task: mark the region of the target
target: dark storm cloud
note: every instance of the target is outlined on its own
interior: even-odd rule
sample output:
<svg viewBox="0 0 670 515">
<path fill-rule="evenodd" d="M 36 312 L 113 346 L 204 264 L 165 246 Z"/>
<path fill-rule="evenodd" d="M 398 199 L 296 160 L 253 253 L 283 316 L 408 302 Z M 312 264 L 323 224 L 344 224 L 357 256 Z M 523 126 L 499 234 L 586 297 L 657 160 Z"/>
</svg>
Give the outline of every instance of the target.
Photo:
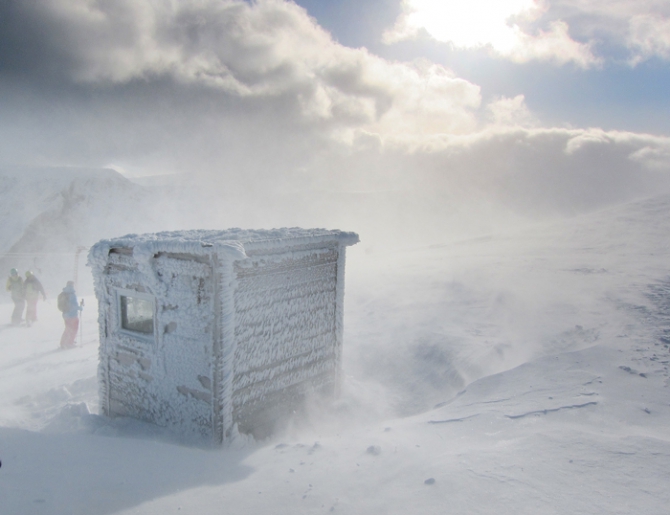
<svg viewBox="0 0 670 515">
<path fill-rule="evenodd" d="M 117 59 L 125 62 L 127 67 L 132 65 L 132 55 L 136 53 L 146 34 L 145 30 L 153 12 L 147 2 L 114 1 L 116 2 L 63 0 L 5 0 L 0 6 L 0 61 L 3 73 L 38 75 L 43 81 L 47 76 L 56 79 L 92 79 L 96 73 L 106 76 L 100 70 L 107 67 Z"/>
<path fill-rule="evenodd" d="M 37 0 L 6 0 L 0 3 L 0 75 L 5 76 L 9 74 L 30 74 L 57 75 L 66 76 L 69 69 L 74 65 L 73 60 L 65 49 L 66 43 L 61 27 L 53 26 L 51 18 L 48 14 L 40 9 L 41 2 Z"/>
<path fill-rule="evenodd" d="M 62 165 L 77 160 L 93 166 L 96 156 L 108 165 L 110 161 L 139 160 L 174 170 L 236 168 L 247 171 L 261 167 L 279 170 L 301 166 L 334 140 L 351 139 L 351 131 L 381 121 L 389 129 L 400 121 L 403 127 L 429 125 L 452 131 L 474 128 L 473 110 L 479 103 L 478 88 L 437 66 L 390 63 L 363 51 L 341 47 L 294 3 L 268 0 L 252 4 L 231 0 L 129 2 L 87 2 L 80 0 L 51 0 L 4 6 L 5 20 L 13 29 L 5 35 L 4 47 L 20 47 L 20 56 L 5 54 L 4 61 L 11 62 L 0 82 L 0 99 L 6 117 L 0 127 L 6 160 L 57 161 Z"/>
</svg>

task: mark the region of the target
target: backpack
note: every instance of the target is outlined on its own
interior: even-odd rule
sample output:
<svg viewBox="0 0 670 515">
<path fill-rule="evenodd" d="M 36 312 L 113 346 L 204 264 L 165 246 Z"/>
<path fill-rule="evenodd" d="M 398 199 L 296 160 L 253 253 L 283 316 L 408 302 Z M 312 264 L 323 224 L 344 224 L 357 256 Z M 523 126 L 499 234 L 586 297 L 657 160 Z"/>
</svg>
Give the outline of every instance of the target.
<svg viewBox="0 0 670 515">
<path fill-rule="evenodd" d="M 69 308 L 69 295 L 68 293 L 63 291 L 63 292 L 59 293 L 58 297 L 57 298 L 57 304 L 59 311 L 64 312 L 66 312 Z"/>
</svg>

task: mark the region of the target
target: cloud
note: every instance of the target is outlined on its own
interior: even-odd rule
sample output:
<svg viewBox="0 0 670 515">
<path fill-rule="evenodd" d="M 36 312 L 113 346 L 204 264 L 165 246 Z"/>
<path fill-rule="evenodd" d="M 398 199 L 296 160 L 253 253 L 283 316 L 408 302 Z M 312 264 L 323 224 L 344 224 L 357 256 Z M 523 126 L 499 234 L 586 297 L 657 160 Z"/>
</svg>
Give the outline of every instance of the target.
<svg viewBox="0 0 670 515">
<path fill-rule="evenodd" d="M 600 64 L 601 60 L 593 55 L 589 44 L 580 43 L 570 37 L 568 24 L 558 19 L 550 23 L 548 31 L 538 30 L 537 35 L 530 35 L 523 32 L 517 27 L 515 31 L 517 38 L 516 43 L 506 51 L 499 53 L 513 62 L 523 63 L 535 60 L 553 62 L 560 65 L 573 63 L 579 67 L 586 69 Z"/>
<path fill-rule="evenodd" d="M 670 40 L 667 35 L 670 24 L 670 4 L 663 0 L 643 0 L 639 1 L 629 0 L 551 0 L 551 6 L 548 12 L 549 17 L 561 15 L 569 22 L 571 33 L 581 40 L 589 39 L 605 59 L 620 60 L 622 54 L 627 62 L 634 66 L 651 58 L 655 57 L 665 60 L 670 59 Z"/>
<path fill-rule="evenodd" d="M 505 51 L 514 45 L 517 37 L 515 33 L 516 24 L 507 23 L 509 19 L 516 16 L 522 16 L 532 18 L 536 17 L 538 9 L 532 0 L 507 0 L 503 1 L 475 0 L 466 3 L 462 2 L 430 0 L 403 0 L 402 5 L 403 11 L 394 28 L 386 32 L 383 37 L 385 41 L 390 43 L 416 36 L 419 31 L 424 30 L 437 40 L 452 43 L 457 47 L 466 48 L 490 45 L 498 51 Z"/>
<path fill-rule="evenodd" d="M 664 142 L 664 145 L 650 146 L 646 146 L 635 152 L 630 155 L 630 159 L 644 163 L 648 168 L 666 171 L 670 162 L 670 142 Z"/>
<path fill-rule="evenodd" d="M 531 112 L 525 103 L 525 99 L 524 95 L 518 95 L 513 98 L 499 98 L 491 102 L 487 105 L 487 109 L 491 115 L 492 120 L 494 125 L 499 126 L 537 126 L 539 122 Z"/>
<path fill-rule="evenodd" d="M 608 61 L 621 59 L 620 54 L 633 66 L 654 57 L 666 60 L 670 58 L 670 5 L 663 0 L 473 0 L 469 2 L 429 0 L 403 0 L 403 10 L 395 25 L 384 34 L 384 41 L 389 44 L 418 37 L 422 34 L 460 49 L 489 48 L 494 55 L 520 63 L 538 60 L 562 65 L 572 63 L 581 68 L 597 67 Z"/>
<path fill-rule="evenodd" d="M 419 182 L 435 192 L 442 190 L 443 194 L 458 192 L 456 196 L 466 199 L 485 199 L 523 215 L 544 216 L 550 213 L 567 213 L 585 211 L 609 204 L 668 190 L 670 186 L 670 160 L 668 156 L 670 138 L 624 132 L 584 129 L 532 128 L 494 126 L 469 135 L 436 137 L 431 144 L 405 152 L 414 161 L 408 169 L 421 170 L 415 174 L 422 178 Z M 397 146 L 402 149 L 406 143 L 397 142 Z"/>
<path fill-rule="evenodd" d="M 16 29 L 0 39 L 1 48 L 31 48 L 23 52 L 22 65 L 25 71 L 52 75 L 65 75 L 66 79 L 85 84 L 124 84 L 167 78 L 181 84 L 213 89 L 235 98 L 279 99 L 296 103 L 305 121 L 330 124 L 331 128 L 369 125 L 377 130 L 391 130 L 395 120 L 413 118 L 405 127 L 423 131 L 426 125 L 440 130 L 459 131 L 473 127 L 472 109 L 479 106 L 479 88 L 453 75 L 439 65 L 414 65 L 388 62 L 362 49 L 350 49 L 338 44 L 294 3 L 277 0 L 262 0 L 249 4 L 239 0 L 199 0 L 138 2 L 126 0 L 111 3 L 76 0 L 46 0 L 39 3 L 10 3 L 4 13 Z"/>
<path fill-rule="evenodd" d="M 522 63 L 534 60 L 552 61 L 560 65 L 572 62 L 583 69 L 599 64 L 600 60 L 591 53 L 590 44 L 576 41 L 570 37 L 568 24 L 561 20 L 550 21 L 545 29 L 540 26 L 534 26 L 534 22 L 541 18 L 546 7 L 532 0 L 508 0 L 504 1 L 478 0 L 467 2 L 432 0 L 403 0 L 403 12 L 392 29 L 385 32 L 383 39 L 388 44 L 417 37 L 422 31 L 438 41 L 449 43 L 457 48 L 464 49 L 487 47 L 498 56 Z"/>
<path fill-rule="evenodd" d="M 631 63 L 634 65 L 656 56 L 666 60 L 670 60 L 670 18 L 650 15 L 638 15 L 631 18 L 627 44 L 634 52 L 631 58 Z"/>
</svg>

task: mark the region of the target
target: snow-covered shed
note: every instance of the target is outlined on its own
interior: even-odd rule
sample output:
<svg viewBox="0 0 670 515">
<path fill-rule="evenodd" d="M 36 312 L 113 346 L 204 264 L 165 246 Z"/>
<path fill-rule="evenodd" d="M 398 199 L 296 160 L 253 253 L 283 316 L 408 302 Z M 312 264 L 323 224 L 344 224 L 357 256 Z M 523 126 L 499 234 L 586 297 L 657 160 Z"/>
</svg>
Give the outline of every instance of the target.
<svg viewBox="0 0 670 515">
<path fill-rule="evenodd" d="M 109 416 L 127 416 L 224 442 L 238 433 L 266 436 L 277 421 L 296 408 L 308 392 L 334 393 L 337 389 L 342 347 L 345 248 L 360 241 L 355 233 L 317 229 L 286 228 L 273 230 L 181 231 L 136 235 L 101 241 L 92 247 L 89 254 L 99 306 L 100 349 L 99 377 L 102 412 Z"/>
</svg>

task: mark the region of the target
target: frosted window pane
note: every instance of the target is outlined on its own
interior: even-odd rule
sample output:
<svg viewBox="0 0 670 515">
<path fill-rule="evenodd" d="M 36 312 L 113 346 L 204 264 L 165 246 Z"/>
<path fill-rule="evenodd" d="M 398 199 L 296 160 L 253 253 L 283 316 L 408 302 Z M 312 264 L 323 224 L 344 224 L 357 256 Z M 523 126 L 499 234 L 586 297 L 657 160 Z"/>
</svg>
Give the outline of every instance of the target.
<svg viewBox="0 0 670 515">
<path fill-rule="evenodd" d="M 121 310 L 121 322 L 122 328 L 131 331 L 147 334 L 153 334 L 154 330 L 154 308 L 151 300 L 126 296 L 120 296 Z"/>
</svg>

